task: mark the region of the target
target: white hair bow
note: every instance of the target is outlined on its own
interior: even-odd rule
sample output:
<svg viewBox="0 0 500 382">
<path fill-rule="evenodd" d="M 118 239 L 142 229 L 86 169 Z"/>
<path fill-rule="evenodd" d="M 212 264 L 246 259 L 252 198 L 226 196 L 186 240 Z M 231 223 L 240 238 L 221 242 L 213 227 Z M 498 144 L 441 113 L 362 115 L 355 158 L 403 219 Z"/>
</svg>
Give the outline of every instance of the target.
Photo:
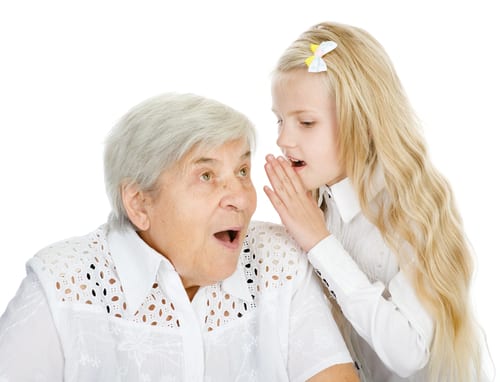
<svg viewBox="0 0 500 382">
<path fill-rule="evenodd" d="M 305 61 L 308 67 L 308 72 L 320 72 L 327 71 L 327 67 L 325 62 L 322 58 L 325 54 L 329 53 L 337 47 L 337 43 L 333 41 L 324 41 L 318 45 L 314 44 L 310 44 L 310 49 L 313 53 L 313 55 L 307 58 Z"/>
</svg>

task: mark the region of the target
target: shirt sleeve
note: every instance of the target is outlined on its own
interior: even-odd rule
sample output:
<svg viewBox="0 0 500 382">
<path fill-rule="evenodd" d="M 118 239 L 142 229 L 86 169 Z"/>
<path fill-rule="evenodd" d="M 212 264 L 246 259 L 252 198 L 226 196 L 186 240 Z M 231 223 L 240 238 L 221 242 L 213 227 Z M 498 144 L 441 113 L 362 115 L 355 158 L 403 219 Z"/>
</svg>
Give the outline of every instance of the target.
<svg viewBox="0 0 500 382">
<path fill-rule="evenodd" d="M 288 365 L 290 381 L 305 381 L 319 372 L 333 365 L 348 363 L 352 363 L 352 359 L 330 310 L 330 304 L 323 291 L 320 281 L 316 276 L 312 267 L 305 260 L 303 256 L 304 263 L 299 273 L 298 283 L 291 303 L 289 337 Z"/>
<path fill-rule="evenodd" d="M 17 293 L 8 306 L 5 312 L 0 318 L 0 381 L 10 382 L 37 381 L 57 382 L 63 380 L 63 369 L 64 361 L 59 339 L 47 301 L 37 277 L 33 273 L 29 273 L 23 281 Z"/>
<path fill-rule="evenodd" d="M 432 319 L 417 297 L 412 285 L 402 271 L 398 272 L 386 287 L 382 282 L 378 281 L 372 283 L 334 236 L 330 235 L 315 246 L 308 254 L 309 260 L 319 273 L 325 284 L 337 300 L 345 316 L 357 332 L 374 350 L 387 367 L 402 377 L 408 377 L 425 366 L 429 358 L 429 350 L 433 336 L 434 327 Z M 388 291 L 388 298 L 383 297 Z"/>
</svg>

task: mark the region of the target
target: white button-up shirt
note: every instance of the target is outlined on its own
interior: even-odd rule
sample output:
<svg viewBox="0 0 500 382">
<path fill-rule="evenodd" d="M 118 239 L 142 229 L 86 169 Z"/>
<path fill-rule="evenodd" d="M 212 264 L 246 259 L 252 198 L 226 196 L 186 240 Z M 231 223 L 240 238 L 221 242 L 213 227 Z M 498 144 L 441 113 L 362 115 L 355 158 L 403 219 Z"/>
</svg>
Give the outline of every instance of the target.
<svg viewBox="0 0 500 382">
<path fill-rule="evenodd" d="M 350 338 L 357 363 L 366 381 L 426 381 L 423 369 L 428 361 L 434 326 L 433 321 L 418 298 L 410 281 L 399 268 L 397 258 L 386 245 L 377 228 L 362 214 L 359 202 L 350 180 L 346 179 L 330 187 L 323 186 L 320 190 L 320 202 L 326 202 L 326 219 L 328 228 L 332 234 L 313 247 L 308 254 L 310 261 L 320 274 L 322 279 L 336 299 L 343 313 L 354 329 Z M 375 194 L 381 188 L 372 190 Z"/>
<path fill-rule="evenodd" d="M 118 232 L 105 225 L 88 235 L 57 243 L 41 251 L 27 263 L 28 274 L 0 321 L 0 381 L 201 381 L 303 381 L 329 366 L 352 361 L 338 329 L 331 315 L 320 284 L 302 252 L 281 226 L 268 223 L 253 222 L 250 226 L 237 269 L 228 279 L 199 289 L 193 300 L 189 301 L 179 276 L 170 262 L 143 242 L 133 230 Z"/>
<path fill-rule="evenodd" d="M 376 382 L 427 382 L 427 367 L 434 330 L 434 321 L 417 297 L 412 283 L 400 269 L 396 256 L 385 243 L 379 231 L 362 213 L 358 198 L 350 180 L 346 179 L 330 187 L 325 186 L 320 189 L 319 203 L 325 202 L 327 207 L 325 214 L 328 228 L 332 234 L 313 247 L 308 254 L 308 258 L 319 273 L 325 285 L 336 300 L 348 322 L 344 322 L 343 326 L 348 336 L 348 343 L 357 364 L 363 381 Z M 484 335 L 478 327 L 480 345 L 482 349 L 482 369 L 481 382 L 492 381 L 495 373 Z M 383 184 L 379 175 L 370 190 L 372 203 L 377 201 L 376 197 L 383 197 Z M 405 247 L 401 247 L 408 252 L 403 257 L 407 263 L 410 268 L 415 255 Z"/>
<path fill-rule="evenodd" d="M 348 333 L 348 343 L 359 367 L 362 380 L 373 382 L 427 382 L 426 370 L 434 329 L 434 322 L 416 295 L 412 284 L 400 269 L 396 256 L 386 245 L 379 231 L 362 213 L 358 198 L 350 180 L 347 178 L 330 187 L 325 186 L 320 189 L 319 203 L 326 202 L 326 220 L 328 228 L 332 234 L 317 244 L 308 254 L 309 259 L 336 300 L 349 324 L 344 321 L 343 326 Z M 485 336 L 478 327 L 482 349 L 482 369 L 481 382 L 494 380 L 494 367 L 487 348 Z M 378 176 L 370 189 L 371 203 L 377 203 L 377 198 L 384 197 L 382 177 Z M 403 257 L 410 267 L 415 255 L 404 246 L 400 249 L 407 251 Z"/>
</svg>

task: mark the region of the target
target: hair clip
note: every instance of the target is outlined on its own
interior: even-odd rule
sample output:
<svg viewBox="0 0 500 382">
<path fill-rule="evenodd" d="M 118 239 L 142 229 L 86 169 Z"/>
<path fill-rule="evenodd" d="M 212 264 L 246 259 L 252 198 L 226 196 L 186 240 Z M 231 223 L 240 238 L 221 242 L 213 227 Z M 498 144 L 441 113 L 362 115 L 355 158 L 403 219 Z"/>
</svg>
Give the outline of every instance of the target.
<svg viewBox="0 0 500 382">
<path fill-rule="evenodd" d="M 314 44 L 310 44 L 310 49 L 313 53 L 313 55 L 304 60 L 308 67 L 308 72 L 320 72 L 327 71 L 327 67 L 325 62 L 322 58 L 325 54 L 329 53 L 337 47 L 337 43 L 333 41 L 324 41 L 318 45 Z"/>
</svg>

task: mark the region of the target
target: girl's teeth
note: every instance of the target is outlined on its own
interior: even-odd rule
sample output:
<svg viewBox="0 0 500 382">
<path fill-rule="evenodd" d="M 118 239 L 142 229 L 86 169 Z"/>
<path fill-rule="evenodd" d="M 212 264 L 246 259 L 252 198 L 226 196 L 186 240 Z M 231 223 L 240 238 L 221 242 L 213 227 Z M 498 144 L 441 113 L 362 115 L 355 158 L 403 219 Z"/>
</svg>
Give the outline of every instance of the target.
<svg viewBox="0 0 500 382">
<path fill-rule="evenodd" d="M 305 165 L 305 162 L 300 160 L 293 160 L 292 163 L 292 167 L 301 167 Z"/>
</svg>

